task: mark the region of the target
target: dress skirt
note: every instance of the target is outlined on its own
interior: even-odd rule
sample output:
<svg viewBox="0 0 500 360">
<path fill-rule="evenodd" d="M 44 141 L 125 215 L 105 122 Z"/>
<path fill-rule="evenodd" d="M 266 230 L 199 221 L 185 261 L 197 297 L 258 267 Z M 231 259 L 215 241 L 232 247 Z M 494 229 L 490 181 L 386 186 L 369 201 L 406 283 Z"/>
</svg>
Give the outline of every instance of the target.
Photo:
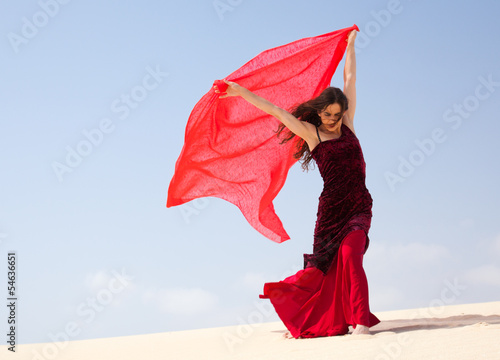
<svg viewBox="0 0 500 360">
<path fill-rule="evenodd" d="M 350 324 L 355 328 L 358 324 L 370 327 L 375 325 L 381 321 L 369 311 L 368 286 L 366 276 L 362 266 L 363 256 L 365 251 L 366 233 L 362 230 L 356 230 L 349 233 L 343 240 L 326 274 L 316 267 L 308 267 L 281 281 L 264 284 L 264 291 L 260 298 L 270 300 L 280 318 L 294 338 L 307 338 L 348 334 Z"/>
</svg>

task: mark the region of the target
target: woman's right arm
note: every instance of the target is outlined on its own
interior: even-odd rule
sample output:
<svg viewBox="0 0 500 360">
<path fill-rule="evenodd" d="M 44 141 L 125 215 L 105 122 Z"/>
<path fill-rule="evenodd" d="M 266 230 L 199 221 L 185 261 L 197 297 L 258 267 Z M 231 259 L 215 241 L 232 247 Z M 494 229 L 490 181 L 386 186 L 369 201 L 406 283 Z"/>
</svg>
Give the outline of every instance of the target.
<svg viewBox="0 0 500 360">
<path fill-rule="evenodd" d="M 301 121 L 285 110 L 273 104 L 267 100 L 255 94 L 249 90 L 237 84 L 237 83 L 224 80 L 228 87 L 225 94 L 218 97 L 223 98 L 231 96 L 240 96 L 248 102 L 267 113 L 275 117 L 283 123 L 289 130 L 309 143 L 310 138 L 315 139 L 314 125 Z M 220 93 L 216 85 L 215 87 L 215 93 Z"/>
</svg>

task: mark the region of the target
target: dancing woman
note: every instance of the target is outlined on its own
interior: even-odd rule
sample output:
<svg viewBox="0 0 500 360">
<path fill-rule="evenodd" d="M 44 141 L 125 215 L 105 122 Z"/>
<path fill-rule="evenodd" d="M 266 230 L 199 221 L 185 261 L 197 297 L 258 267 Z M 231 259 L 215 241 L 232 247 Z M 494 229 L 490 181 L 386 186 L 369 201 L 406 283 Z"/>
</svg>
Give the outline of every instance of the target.
<svg viewBox="0 0 500 360">
<path fill-rule="evenodd" d="M 299 105 L 290 113 L 236 83 L 225 80 L 227 91 L 219 97 L 238 96 L 281 121 L 277 136 L 287 127 L 288 135 L 282 141 L 288 141 L 296 136 L 300 137 L 295 157 L 302 160 L 302 166 L 305 170 L 312 159 L 317 163 L 324 185 L 319 201 L 312 254 L 304 254 L 304 269 L 279 282 L 265 283 L 263 298 L 270 299 L 277 313 L 294 338 L 341 335 L 348 333 L 350 324 L 353 328 L 353 334 L 369 334 L 369 328 L 380 322 L 378 318 L 370 312 L 367 281 L 362 262 L 369 243 L 368 233 L 371 222 L 372 199 L 365 185 L 365 164 L 361 148 L 353 126 L 356 103 L 356 65 L 354 45 L 357 31 L 351 31 L 347 39 L 346 58 L 344 72 L 344 90 L 332 87 L 327 88 L 317 97 Z M 220 93 L 216 85 L 215 92 Z"/>
</svg>

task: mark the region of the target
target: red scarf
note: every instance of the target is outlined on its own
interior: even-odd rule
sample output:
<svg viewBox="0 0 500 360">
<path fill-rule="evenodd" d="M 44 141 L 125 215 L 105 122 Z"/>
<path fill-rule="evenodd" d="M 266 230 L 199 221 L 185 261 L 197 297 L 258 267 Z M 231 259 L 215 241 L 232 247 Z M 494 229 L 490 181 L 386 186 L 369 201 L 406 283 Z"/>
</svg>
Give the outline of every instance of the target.
<svg viewBox="0 0 500 360">
<path fill-rule="evenodd" d="M 250 104 L 240 97 L 232 97 L 220 99 L 212 87 L 194 107 L 187 122 L 184 145 L 175 166 L 175 172 L 168 189 L 167 207 L 177 206 L 200 197 L 216 197 L 229 201 L 239 208 L 251 226 L 268 238 L 276 242 L 281 242 L 290 239 L 276 213 L 272 202 L 283 186 L 289 169 L 297 160 L 293 158 L 297 136 L 281 146 L 275 132 L 281 122 Z M 233 81 L 286 110 L 317 96 L 329 85 L 334 73 L 345 52 L 349 32 L 360 28 L 354 26 L 314 37 L 306 38 L 262 52 L 226 78 Z"/>
</svg>

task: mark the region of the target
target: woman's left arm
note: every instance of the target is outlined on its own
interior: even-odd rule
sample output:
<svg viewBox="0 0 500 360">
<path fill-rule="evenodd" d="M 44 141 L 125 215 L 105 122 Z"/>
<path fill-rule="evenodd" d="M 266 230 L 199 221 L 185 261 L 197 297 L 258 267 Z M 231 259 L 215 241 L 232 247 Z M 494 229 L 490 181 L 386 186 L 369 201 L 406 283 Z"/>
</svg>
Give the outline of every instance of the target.
<svg viewBox="0 0 500 360">
<path fill-rule="evenodd" d="M 356 106 L 356 64 L 355 51 L 354 44 L 357 32 L 354 30 L 349 33 L 347 41 L 348 43 L 346 50 L 346 57 L 344 71 L 344 93 L 348 100 L 348 110 L 344 113 L 343 122 L 348 127 L 354 132 L 353 122 Z"/>
</svg>

